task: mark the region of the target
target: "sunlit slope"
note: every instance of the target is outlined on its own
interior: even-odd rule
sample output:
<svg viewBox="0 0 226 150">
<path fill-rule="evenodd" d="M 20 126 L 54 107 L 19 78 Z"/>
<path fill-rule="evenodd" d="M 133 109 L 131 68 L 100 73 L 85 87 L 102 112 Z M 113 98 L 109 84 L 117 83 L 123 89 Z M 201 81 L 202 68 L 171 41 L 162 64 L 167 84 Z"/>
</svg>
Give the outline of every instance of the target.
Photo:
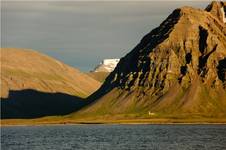
<svg viewBox="0 0 226 150">
<path fill-rule="evenodd" d="M 69 66 L 55 59 L 30 49 L 5 48 L 1 48 L 1 97 L 7 97 L 9 93 L 9 90 L 16 90 L 31 89 L 43 92 L 53 93 L 58 92 L 81 97 L 86 97 L 92 93 L 100 87 L 100 83 L 92 78 L 76 69 Z"/>
</svg>

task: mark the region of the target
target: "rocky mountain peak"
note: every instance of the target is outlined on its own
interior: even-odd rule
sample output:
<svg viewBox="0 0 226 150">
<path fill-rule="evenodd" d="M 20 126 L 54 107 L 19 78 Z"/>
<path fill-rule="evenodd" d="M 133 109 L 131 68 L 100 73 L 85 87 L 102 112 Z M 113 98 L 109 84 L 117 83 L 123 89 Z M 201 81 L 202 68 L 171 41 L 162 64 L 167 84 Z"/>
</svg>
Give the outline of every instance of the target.
<svg viewBox="0 0 226 150">
<path fill-rule="evenodd" d="M 218 2 L 213 2 L 206 10 L 197 9 L 190 7 L 184 7 L 174 10 L 159 26 L 143 37 L 139 44 L 129 53 L 121 59 L 114 71 L 108 77 L 100 89 L 90 97 L 96 99 L 102 97 L 98 102 L 97 106 L 103 103 L 107 105 L 104 101 L 106 99 L 114 101 L 117 99 L 117 102 L 122 101 L 122 105 L 126 105 L 126 109 L 131 106 L 141 110 L 148 109 L 152 111 L 178 111 L 172 109 L 176 107 L 183 112 L 193 111 L 194 112 L 215 111 L 216 107 L 215 99 L 219 99 L 218 103 L 220 103 L 225 106 L 226 90 L 226 31 L 225 24 L 217 17 L 212 14 L 212 9 L 207 9 L 211 6 L 215 8 L 214 4 L 221 5 L 223 4 Z M 206 103 L 203 105 L 199 104 Z"/>
<path fill-rule="evenodd" d="M 226 2 L 217 1 L 213 1 L 210 5 L 207 6 L 205 10 L 209 12 L 213 15 L 217 17 L 218 19 L 224 23 L 226 23 Z"/>
<path fill-rule="evenodd" d="M 220 78 L 217 72 L 217 65 L 221 59 L 224 59 L 226 52 L 225 53 L 226 46 L 225 39 L 225 26 L 216 19 L 214 18 L 205 11 L 188 7 L 182 7 L 184 8 L 177 9 L 157 28 L 153 30 L 143 38 L 139 44 L 127 55 L 122 59 L 114 72 L 114 77 L 111 77 L 109 85 L 112 85 L 127 89 L 139 86 L 151 87 L 155 88 L 155 86 L 165 86 L 169 87 L 171 84 L 171 78 L 173 78 L 183 85 L 195 79 L 194 76 L 201 78 L 205 83 L 212 81 L 217 85 Z M 211 65 L 215 65 L 212 68 Z"/>
</svg>

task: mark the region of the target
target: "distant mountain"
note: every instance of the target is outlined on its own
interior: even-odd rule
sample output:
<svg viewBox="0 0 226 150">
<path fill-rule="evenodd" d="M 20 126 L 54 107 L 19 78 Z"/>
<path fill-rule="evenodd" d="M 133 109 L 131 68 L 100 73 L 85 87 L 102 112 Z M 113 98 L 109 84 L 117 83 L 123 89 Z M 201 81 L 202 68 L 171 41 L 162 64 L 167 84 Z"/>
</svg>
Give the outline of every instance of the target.
<svg viewBox="0 0 226 150">
<path fill-rule="evenodd" d="M 104 59 L 99 65 L 95 67 L 95 69 L 87 73 L 87 75 L 88 75 L 94 79 L 101 82 L 101 83 L 105 81 L 106 78 L 110 73 L 111 72 L 114 70 L 118 63 L 120 59 Z"/>
<path fill-rule="evenodd" d="M 175 10 L 155 29 L 148 33 L 132 51 L 122 58 L 113 72 L 112 71 L 99 90 L 88 98 L 94 102 L 90 106 L 83 109 L 76 115 L 108 116 L 110 117 L 123 116 L 127 119 L 129 116 L 142 118 L 145 117 L 158 117 L 162 118 L 167 117 L 180 118 L 209 117 L 211 118 L 226 117 L 226 28 L 224 20 L 226 3 L 220 2 L 212 2 L 205 10 L 197 9 L 190 7 L 183 7 Z"/>
<path fill-rule="evenodd" d="M 1 48 L 1 88 L 1 97 L 7 97 L 10 90 L 14 90 L 33 89 L 39 91 L 52 93 L 57 92 L 65 93 L 81 97 L 86 97 L 96 90 L 101 84 L 95 80 L 94 80 L 84 73 L 80 72 L 80 71 L 65 64 L 55 59 L 32 50 L 25 49 L 7 48 Z"/>
<path fill-rule="evenodd" d="M 105 59 L 96 67 L 95 68 L 92 72 L 112 72 L 114 70 L 118 63 L 120 59 Z"/>
</svg>

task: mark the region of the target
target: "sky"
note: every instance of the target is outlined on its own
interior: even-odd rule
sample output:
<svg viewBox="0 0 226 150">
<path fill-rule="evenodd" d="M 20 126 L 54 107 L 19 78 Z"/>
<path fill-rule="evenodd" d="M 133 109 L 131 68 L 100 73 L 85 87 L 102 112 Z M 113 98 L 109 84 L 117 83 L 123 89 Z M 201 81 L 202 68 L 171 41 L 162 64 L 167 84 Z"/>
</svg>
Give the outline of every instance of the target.
<svg viewBox="0 0 226 150">
<path fill-rule="evenodd" d="M 83 71 L 89 71 L 91 70 L 104 59 L 111 58 L 121 58 L 130 51 L 138 44 L 142 37 L 156 27 L 176 8 L 184 6 L 191 6 L 204 9 L 209 3 L 209 1 L 153 1 L 116 1 L 110 1 L 106 2 L 102 1 L 53 1 L 55 0 L 47 1 L 21 1 L 17 0 L 13 1 L 1 1 L 1 47 L 27 48 L 35 50 L 56 58 L 69 65 L 77 68 Z"/>
</svg>

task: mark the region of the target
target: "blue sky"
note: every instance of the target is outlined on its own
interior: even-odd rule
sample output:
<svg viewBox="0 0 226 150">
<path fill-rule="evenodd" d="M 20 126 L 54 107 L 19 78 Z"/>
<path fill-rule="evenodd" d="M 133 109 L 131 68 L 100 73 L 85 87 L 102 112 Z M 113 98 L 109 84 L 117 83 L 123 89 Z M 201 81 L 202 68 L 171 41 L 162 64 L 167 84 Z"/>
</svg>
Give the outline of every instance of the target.
<svg viewBox="0 0 226 150">
<path fill-rule="evenodd" d="M 141 2 L 137 1 L 117 2 L 100 2 L 95 1 L 91 2 L 65 1 L 38 1 L 34 2 L 24 1 L 19 2 L 13 1 L 8 2 L 2 2 L 1 17 L 1 47 L 5 47 L 28 48 L 36 50 L 58 59 L 83 71 L 88 71 L 93 69 L 102 59 L 109 58 L 120 58 L 130 51 L 138 44 L 142 37 L 160 24 L 174 9 L 185 5 L 200 8 L 204 8 L 208 5 L 209 1 L 159 1 Z"/>
</svg>

